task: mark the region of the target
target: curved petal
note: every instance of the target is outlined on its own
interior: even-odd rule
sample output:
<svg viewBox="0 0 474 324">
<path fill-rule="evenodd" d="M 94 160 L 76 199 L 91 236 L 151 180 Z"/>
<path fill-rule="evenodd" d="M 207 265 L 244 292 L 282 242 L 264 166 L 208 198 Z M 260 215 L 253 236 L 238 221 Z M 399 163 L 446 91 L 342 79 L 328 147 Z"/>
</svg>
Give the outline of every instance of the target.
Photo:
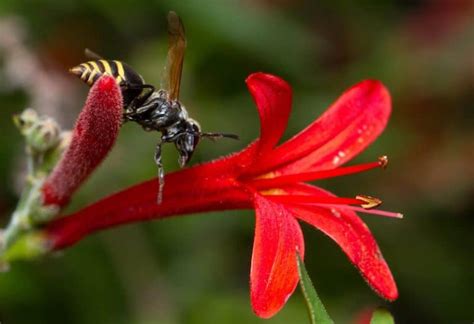
<svg viewBox="0 0 474 324">
<path fill-rule="evenodd" d="M 277 168 L 276 174 L 289 174 L 335 168 L 345 163 L 357 155 L 376 139 L 386 126 L 391 110 L 391 100 L 389 92 L 380 81 L 372 80 L 366 80 L 357 84 L 345 92 L 323 115 L 301 132 L 277 148 L 263 159 L 255 168 L 264 171 Z"/>
<path fill-rule="evenodd" d="M 297 221 L 283 205 L 272 202 L 256 193 L 255 197 L 256 219 L 256 226 L 251 268 L 251 301 L 254 312 L 262 318 L 269 318 L 278 312 L 284 305 L 295 289 L 299 279 L 296 260 L 297 249 L 302 257 L 304 253 L 304 243 L 301 229 Z"/>
<path fill-rule="evenodd" d="M 256 104 L 259 113 L 261 125 L 259 150 L 260 154 L 266 153 L 276 145 L 285 131 L 291 109 L 291 104 L 292 94 L 290 86 L 283 80 L 273 75 L 261 73 L 253 73 L 246 80 L 248 88 Z"/>
<path fill-rule="evenodd" d="M 345 208 L 325 208 L 320 206 L 302 205 L 286 207 L 293 212 L 296 217 L 312 225 L 323 232 L 330 237 L 339 245 L 349 258 L 352 263 L 358 268 L 362 275 L 371 287 L 381 296 L 389 300 L 395 300 L 398 296 L 398 292 L 394 279 L 388 266 L 384 259 L 374 238 L 370 231 L 363 221 L 352 210 Z M 295 194 L 303 194 L 334 197 L 334 195 L 322 189 L 309 185 L 302 184 L 283 189 L 287 192 Z"/>
</svg>

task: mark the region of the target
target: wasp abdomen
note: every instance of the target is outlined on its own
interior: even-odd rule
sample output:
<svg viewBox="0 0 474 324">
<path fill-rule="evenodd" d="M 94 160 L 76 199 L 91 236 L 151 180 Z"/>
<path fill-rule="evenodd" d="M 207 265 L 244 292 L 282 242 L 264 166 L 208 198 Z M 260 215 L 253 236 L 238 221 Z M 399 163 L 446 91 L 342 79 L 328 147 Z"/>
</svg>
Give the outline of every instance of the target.
<svg viewBox="0 0 474 324">
<path fill-rule="evenodd" d="M 142 77 L 126 64 L 116 60 L 96 60 L 94 61 L 89 61 L 76 66 L 70 69 L 69 71 L 80 78 L 84 82 L 91 86 L 104 74 L 107 74 L 113 76 L 118 84 L 125 82 L 132 84 L 143 84 L 143 80 Z"/>
<path fill-rule="evenodd" d="M 142 93 L 142 86 L 144 82 L 143 78 L 128 65 L 123 62 L 115 60 L 105 60 L 101 59 L 99 60 L 89 61 L 78 65 L 70 69 L 69 71 L 78 77 L 84 82 L 90 86 L 92 86 L 102 75 L 107 74 L 115 78 L 117 84 L 123 86 L 122 91 L 125 108 L 137 97 Z"/>
</svg>

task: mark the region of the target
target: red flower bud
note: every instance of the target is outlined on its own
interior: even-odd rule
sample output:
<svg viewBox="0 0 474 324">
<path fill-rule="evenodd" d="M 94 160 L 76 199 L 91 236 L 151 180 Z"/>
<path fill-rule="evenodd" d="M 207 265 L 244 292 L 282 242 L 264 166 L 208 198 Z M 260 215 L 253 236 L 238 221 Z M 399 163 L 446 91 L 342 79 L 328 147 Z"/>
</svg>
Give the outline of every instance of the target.
<svg viewBox="0 0 474 324">
<path fill-rule="evenodd" d="M 103 75 L 90 90 L 86 103 L 77 120 L 73 131 L 71 143 L 59 162 L 46 180 L 42 189 L 44 205 L 56 205 L 61 207 L 67 204 L 72 195 L 107 155 L 114 144 L 120 130 L 123 106 L 121 92 L 113 77 Z"/>
</svg>

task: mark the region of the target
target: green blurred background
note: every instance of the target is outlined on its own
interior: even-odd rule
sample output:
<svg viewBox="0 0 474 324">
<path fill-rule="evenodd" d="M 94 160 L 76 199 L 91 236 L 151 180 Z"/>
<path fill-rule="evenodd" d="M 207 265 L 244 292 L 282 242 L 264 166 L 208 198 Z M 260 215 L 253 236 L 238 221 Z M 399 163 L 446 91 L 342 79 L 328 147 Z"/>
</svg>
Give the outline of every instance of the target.
<svg viewBox="0 0 474 324">
<path fill-rule="evenodd" d="M 303 224 L 307 249 L 306 264 L 324 303 L 338 324 L 354 322 L 365 310 L 382 304 L 391 309 L 398 323 L 471 323 L 474 318 L 473 282 L 474 136 L 474 52 L 473 3 L 469 0 L 359 0 L 253 0 L 128 1 L 96 0 L 0 0 L 0 222 L 6 223 L 22 188 L 24 164 L 23 142 L 11 121 L 11 115 L 30 106 L 57 119 L 65 127 L 70 129 L 87 93 L 87 87 L 68 73 L 67 68 L 83 61 L 83 48 L 88 47 L 108 58 L 126 60 L 150 82 L 159 86 L 166 55 L 166 12 L 175 9 L 185 22 L 188 41 L 181 96 L 191 115 L 200 121 L 205 130 L 238 133 L 242 141 L 202 142 L 192 162 L 197 164 L 240 149 L 258 136 L 258 116 L 244 83 L 246 75 L 259 70 L 284 77 L 294 88 L 294 105 L 286 139 L 307 125 L 349 86 L 365 78 L 382 79 L 393 95 L 393 113 L 386 132 L 354 162 L 372 161 L 384 153 L 390 157 L 389 169 L 321 182 L 322 186 L 344 197 L 364 193 L 384 199 L 384 209 L 405 213 L 405 219 L 397 220 L 361 215 L 375 235 L 397 281 L 401 298 L 389 305 L 374 294 L 331 239 Z M 36 262 L 14 263 L 9 273 L 0 274 L 0 322 L 9 323 L 264 323 L 251 312 L 248 287 L 254 220 L 250 210 L 196 215 L 121 227 L 92 236 L 62 253 Z M 134 183 L 153 177 L 157 171 L 151 157 L 158 134 L 144 132 L 136 125 L 126 124 L 111 155 L 75 197 L 69 210 L 75 210 Z M 300 291 L 296 292 L 282 311 L 267 323 L 307 323 L 307 317 Z M 163 153 L 166 171 L 178 169 L 175 150 L 170 145 Z"/>
</svg>

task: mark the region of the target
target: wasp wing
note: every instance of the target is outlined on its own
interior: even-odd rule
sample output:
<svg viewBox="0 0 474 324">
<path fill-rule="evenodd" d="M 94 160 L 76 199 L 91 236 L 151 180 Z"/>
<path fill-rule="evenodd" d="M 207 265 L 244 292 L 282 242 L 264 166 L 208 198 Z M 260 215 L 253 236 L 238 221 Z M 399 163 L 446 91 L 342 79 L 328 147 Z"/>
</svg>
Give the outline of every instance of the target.
<svg viewBox="0 0 474 324">
<path fill-rule="evenodd" d="M 179 99 L 179 95 L 181 79 L 186 43 L 184 27 L 180 18 L 174 11 L 170 11 L 167 17 L 168 25 L 169 46 L 167 60 L 167 81 L 169 100 L 175 100 Z"/>
</svg>

